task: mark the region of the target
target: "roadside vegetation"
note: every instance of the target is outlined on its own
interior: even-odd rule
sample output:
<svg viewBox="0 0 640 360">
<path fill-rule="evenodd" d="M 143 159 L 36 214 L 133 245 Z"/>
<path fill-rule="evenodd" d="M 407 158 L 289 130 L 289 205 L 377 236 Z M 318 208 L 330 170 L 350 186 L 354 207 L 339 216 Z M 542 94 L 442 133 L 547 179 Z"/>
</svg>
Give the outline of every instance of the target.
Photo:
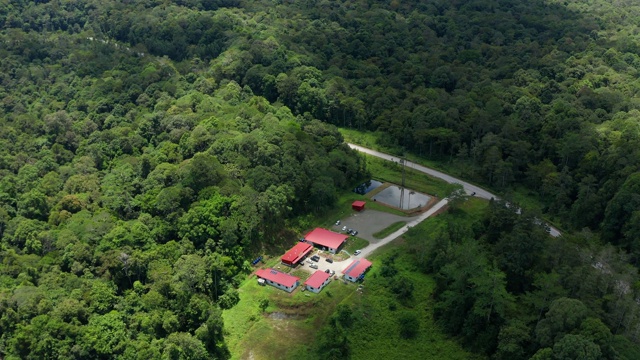
<svg viewBox="0 0 640 360">
<path fill-rule="evenodd" d="M 392 224 L 386 228 L 380 231 L 373 234 L 374 237 L 380 239 L 384 238 L 389 235 L 402 228 L 407 222 L 403 221 L 399 221 Z"/>
<path fill-rule="evenodd" d="M 456 186 L 439 179 L 431 177 L 408 166 L 404 166 L 405 178 L 405 188 L 411 189 L 431 196 L 435 196 L 439 198 L 443 198 L 449 195 L 452 191 L 456 189 Z M 375 174 L 375 178 L 380 181 L 392 183 L 398 185 L 402 184 L 403 165 L 398 162 L 392 162 L 367 155 L 362 155 L 366 158 L 367 168 L 372 174 Z"/>
<path fill-rule="evenodd" d="M 324 354 L 335 354 L 333 358 L 368 359 L 386 358 L 427 359 L 486 359 L 481 355 L 475 355 L 471 352 L 462 348 L 455 337 L 449 337 L 443 333 L 441 325 L 435 320 L 433 311 L 436 305 L 433 297 L 437 284 L 434 278 L 421 272 L 417 266 L 414 245 L 402 237 L 375 251 L 368 259 L 373 262 L 373 266 L 367 274 L 361 288 L 354 287 L 353 294 L 340 303 L 331 317 L 326 321 L 315 342 L 315 350 L 319 359 Z M 461 206 L 461 211 L 470 223 L 478 220 L 486 206 L 486 202 L 475 200 Z"/>
<path fill-rule="evenodd" d="M 358 237 L 350 237 L 347 241 L 347 242 L 344 248 L 345 251 L 352 255 L 357 250 L 362 249 L 368 246 L 369 244 L 370 243 L 366 240 Z"/>
</svg>

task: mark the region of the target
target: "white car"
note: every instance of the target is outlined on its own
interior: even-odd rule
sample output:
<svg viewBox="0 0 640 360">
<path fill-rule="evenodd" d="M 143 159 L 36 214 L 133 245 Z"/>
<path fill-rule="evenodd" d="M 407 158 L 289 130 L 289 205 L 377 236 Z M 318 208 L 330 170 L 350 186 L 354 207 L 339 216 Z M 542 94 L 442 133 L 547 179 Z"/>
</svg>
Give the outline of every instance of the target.
<svg viewBox="0 0 640 360">
<path fill-rule="evenodd" d="M 361 250 L 357 250 L 354 252 L 354 256 L 358 256 L 361 252 Z"/>
<path fill-rule="evenodd" d="M 314 263 L 312 264 L 310 264 L 309 267 L 314 269 L 318 269 L 318 265 Z"/>
<path fill-rule="evenodd" d="M 346 231 L 347 230 L 347 226 L 343 226 L 342 231 Z"/>
</svg>

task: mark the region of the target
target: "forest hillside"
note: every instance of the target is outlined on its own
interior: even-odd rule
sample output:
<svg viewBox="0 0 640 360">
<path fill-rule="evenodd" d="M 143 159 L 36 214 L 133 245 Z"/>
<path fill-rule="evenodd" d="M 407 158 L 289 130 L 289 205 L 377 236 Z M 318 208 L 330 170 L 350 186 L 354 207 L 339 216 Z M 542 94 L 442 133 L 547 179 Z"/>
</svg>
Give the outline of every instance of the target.
<svg viewBox="0 0 640 360">
<path fill-rule="evenodd" d="M 294 225 L 300 217 L 321 215 L 335 205 L 339 193 L 368 176 L 365 160 L 347 147 L 336 126 L 372 133 L 378 146 L 398 154 L 422 157 L 465 178 L 501 192 L 507 198 L 526 198 L 539 206 L 517 218 L 504 203 L 492 202 L 478 218 L 456 226 L 461 209 L 452 206 L 453 220 L 411 235 L 429 245 L 413 248 L 415 268 L 436 279 L 434 313 L 445 331 L 477 352 L 501 358 L 565 359 L 581 353 L 586 358 L 633 358 L 640 338 L 639 278 L 640 252 L 640 110 L 638 72 L 640 68 L 640 5 L 633 1 L 573 0 L 443 0 L 423 1 L 161 0 L 124 1 L 104 0 L 0 1 L 0 356 L 9 359 L 77 358 L 81 359 L 228 358 L 220 312 L 238 302 L 237 288 L 250 270 L 250 261 L 267 247 L 295 238 Z M 539 218 L 548 219 L 565 230 L 560 240 L 548 240 Z"/>
</svg>

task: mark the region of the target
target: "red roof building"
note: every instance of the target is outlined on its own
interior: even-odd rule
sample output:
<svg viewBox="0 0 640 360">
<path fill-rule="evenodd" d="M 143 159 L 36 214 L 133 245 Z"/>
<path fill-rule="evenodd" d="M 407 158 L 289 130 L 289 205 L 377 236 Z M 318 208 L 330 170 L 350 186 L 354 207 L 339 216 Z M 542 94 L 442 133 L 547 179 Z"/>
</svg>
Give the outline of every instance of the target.
<svg viewBox="0 0 640 360">
<path fill-rule="evenodd" d="M 340 248 L 344 243 L 348 237 L 348 235 L 339 234 L 325 229 L 320 228 L 316 228 L 304 236 L 304 239 L 308 242 L 323 249 L 335 254 Z"/>
<path fill-rule="evenodd" d="M 281 259 L 282 263 L 289 266 L 294 266 L 306 257 L 313 248 L 311 244 L 300 242 L 297 244 L 283 255 Z"/>
<path fill-rule="evenodd" d="M 286 274 L 270 268 L 266 269 L 260 269 L 255 272 L 258 277 L 264 279 L 266 283 L 273 286 L 289 292 L 291 292 L 298 286 L 300 278 Z"/>
<path fill-rule="evenodd" d="M 352 204 L 352 209 L 357 211 L 361 211 L 364 210 L 366 203 L 367 202 L 363 201 L 357 200 L 359 201 L 354 201 Z"/>
<path fill-rule="evenodd" d="M 372 263 L 366 259 L 357 259 L 352 262 L 349 266 L 342 271 L 345 276 L 345 278 L 353 282 L 355 282 L 362 277 L 367 270 L 372 266 Z"/>
<path fill-rule="evenodd" d="M 330 274 L 320 270 L 318 270 L 304 283 L 308 290 L 313 292 L 318 293 L 330 282 Z"/>
</svg>

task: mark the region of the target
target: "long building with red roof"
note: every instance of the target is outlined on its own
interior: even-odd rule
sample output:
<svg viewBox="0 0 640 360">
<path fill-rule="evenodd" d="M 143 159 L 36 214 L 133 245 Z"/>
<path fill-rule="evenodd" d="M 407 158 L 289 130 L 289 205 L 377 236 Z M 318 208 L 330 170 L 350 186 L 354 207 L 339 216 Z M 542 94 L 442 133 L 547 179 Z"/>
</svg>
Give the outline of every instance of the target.
<svg viewBox="0 0 640 360">
<path fill-rule="evenodd" d="M 258 277 L 262 279 L 268 284 L 291 293 L 299 284 L 300 278 L 269 268 L 267 269 L 260 269 L 255 272 Z"/>
<path fill-rule="evenodd" d="M 347 235 L 337 233 L 324 229 L 320 228 L 316 228 L 304 236 L 305 242 L 311 243 L 315 246 L 328 251 L 334 254 L 338 252 L 349 236 Z"/>
<path fill-rule="evenodd" d="M 304 284 L 308 290 L 313 292 L 318 293 L 330 282 L 330 274 L 320 270 L 317 270 Z"/>
<path fill-rule="evenodd" d="M 294 266 L 301 261 L 312 251 L 313 247 L 310 243 L 300 242 L 297 244 L 283 255 L 281 259 L 282 263 L 289 266 Z"/>
<path fill-rule="evenodd" d="M 366 259 L 356 259 L 347 267 L 342 271 L 346 279 L 351 280 L 349 281 L 355 282 L 363 277 L 364 273 L 372 266 L 372 263 Z"/>
</svg>

